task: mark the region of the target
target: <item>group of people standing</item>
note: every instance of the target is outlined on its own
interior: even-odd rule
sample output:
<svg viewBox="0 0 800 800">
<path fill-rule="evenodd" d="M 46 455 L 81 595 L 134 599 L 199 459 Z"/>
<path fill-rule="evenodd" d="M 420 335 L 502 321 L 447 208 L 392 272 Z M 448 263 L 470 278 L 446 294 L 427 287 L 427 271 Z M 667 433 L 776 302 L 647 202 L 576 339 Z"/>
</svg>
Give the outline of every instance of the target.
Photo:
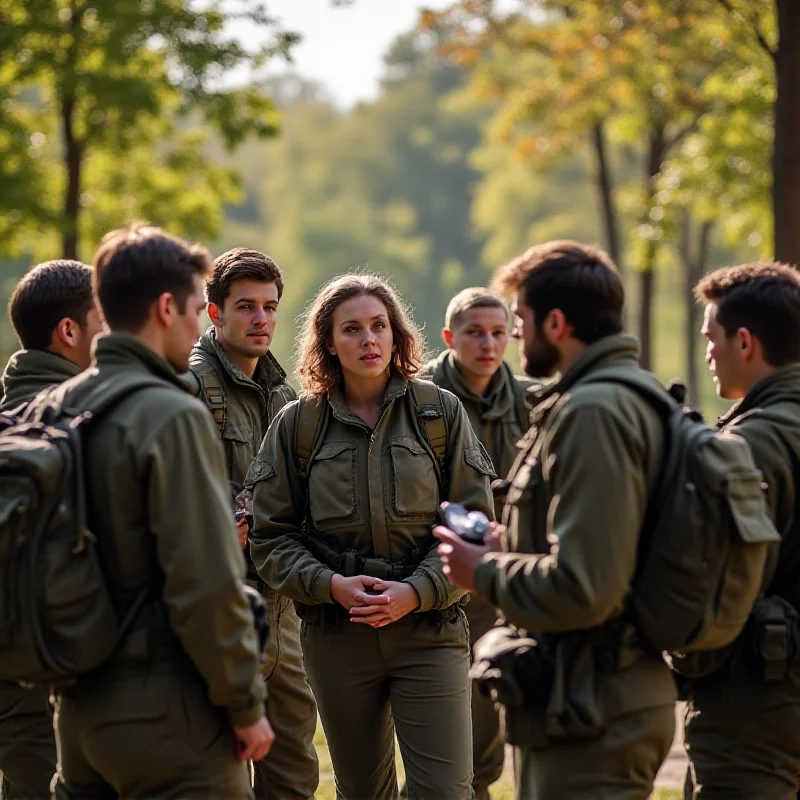
<svg viewBox="0 0 800 800">
<path fill-rule="evenodd" d="M 21 280 L 9 303 L 10 317 L 22 347 L 3 372 L 0 412 L 14 415 L 46 389 L 76 409 L 134 372 L 149 383 L 98 419 L 86 444 L 88 517 L 121 618 L 148 586 L 152 591 L 110 660 L 51 698 L 47 691 L 0 683 L 0 762 L 5 800 L 54 796 L 60 800 L 131 798 L 309 800 L 316 793 L 320 772 L 312 739 L 320 716 L 330 751 L 338 794 L 343 799 L 485 800 L 504 767 L 505 727 L 494 701 L 470 685 L 470 649 L 502 619 L 546 648 L 570 635 L 538 710 L 512 736 L 519 798 L 645 800 L 673 740 L 676 680 L 663 656 L 647 647 L 623 612 L 637 566 L 637 547 L 667 446 L 663 420 L 641 395 L 623 384 L 591 380 L 608 367 L 639 374 L 637 341 L 622 332 L 624 290 L 614 263 L 598 249 L 564 241 L 533 248 L 498 271 L 493 289 L 467 288 L 452 298 L 443 327 L 444 353 L 425 364 L 420 330 L 390 284 L 370 274 L 347 274 L 327 282 L 307 308 L 297 347 L 298 399 L 270 350 L 285 284 L 279 266 L 257 250 L 234 249 L 211 261 L 207 251 L 150 226 L 136 225 L 106 235 L 90 267 L 62 260 L 38 265 Z M 771 556 L 760 601 L 777 596 L 797 609 L 796 472 L 800 457 L 800 274 L 776 263 L 720 269 L 699 283 L 709 361 L 720 395 L 737 403 L 720 425 L 745 437 L 752 449 L 782 542 Z M 764 681 L 753 662 L 762 657 L 745 630 L 712 675 L 679 685 L 688 701 L 686 798 L 794 798 L 800 786 L 800 687 L 795 664 Z M 437 523 L 444 500 L 484 513 L 493 522 L 484 545 L 470 544 Z M 270 630 L 266 653 L 260 654 L 242 579 L 265 597 Z M 617 622 L 612 667 L 594 657 L 604 629 Z M 518 338 L 525 378 L 515 376 L 503 358 L 511 336 Z M 395 738 L 405 767 L 406 785 L 400 788 L 395 770 Z M 201 335 L 199 314 L 206 306 L 212 326 Z M 588 694 L 596 719 L 580 720 Z"/>
</svg>

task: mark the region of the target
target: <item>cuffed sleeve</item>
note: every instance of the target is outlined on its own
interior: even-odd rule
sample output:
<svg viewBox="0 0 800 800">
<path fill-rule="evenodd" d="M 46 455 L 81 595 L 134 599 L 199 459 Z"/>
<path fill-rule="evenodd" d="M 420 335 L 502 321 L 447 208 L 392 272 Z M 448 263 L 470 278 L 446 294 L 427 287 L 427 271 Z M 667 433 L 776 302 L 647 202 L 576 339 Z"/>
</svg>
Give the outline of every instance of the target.
<svg viewBox="0 0 800 800">
<path fill-rule="evenodd" d="M 253 486 L 254 522 L 250 551 L 251 557 L 261 578 L 275 591 L 293 600 L 306 604 L 333 603 L 330 586 L 334 571 L 317 559 L 304 544 L 305 490 L 300 479 L 295 451 L 295 435 L 300 403 L 294 402 L 283 408 L 270 427 L 248 474 L 246 483 Z"/>
</svg>

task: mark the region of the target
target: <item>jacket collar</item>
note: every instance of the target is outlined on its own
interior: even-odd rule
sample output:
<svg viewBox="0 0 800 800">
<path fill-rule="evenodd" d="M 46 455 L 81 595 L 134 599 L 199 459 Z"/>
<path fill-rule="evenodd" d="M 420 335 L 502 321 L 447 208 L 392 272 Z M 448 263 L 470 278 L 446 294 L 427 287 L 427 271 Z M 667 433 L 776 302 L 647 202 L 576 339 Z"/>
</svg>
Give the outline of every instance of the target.
<svg viewBox="0 0 800 800">
<path fill-rule="evenodd" d="M 90 370 L 96 372 L 99 367 L 122 368 L 151 374 L 163 379 L 187 392 L 187 387 L 169 363 L 151 348 L 135 337 L 127 334 L 115 332 L 96 338 L 94 345 L 94 362 Z"/>
<path fill-rule="evenodd" d="M 515 414 L 515 403 L 514 384 L 516 380 L 509 366 L 504 361 L 492 377 L 487 393 L 483 396 L 478 395 L 467 382 L 458 367 L 452 350 L 446 350 L 426 366 L 424 372 L 431 375 L 434 383 L 452 392 L 464 403 L 470 403 L 476 407 L 481 419 L 489 421 L 503 418 Z"/>
<path fill-rule="evenodd" d="M 601 339 L 589 345 L 563 374 L 557 380 L 529 390 L 530 399 L 534 407 L 534 420 L 541 418 L 543 412 L 555 405 L 559 398 L 595 371 L 614 365 L 628 364 L 632 367 L 638 367 L 639 345 L 637 338 L 628 334 L 615 334 Z"/>
<path fill-rule="evenodd" d="M 784 367 L 778 368 L 760 380 L 750 389 L 742 400 L 732 406 L 730 410 L 720 418 L 718 423 L 720 427 L 726 426 L 751 411 L 778 403 L 784 400 L 789 400 L 796 403 L 800 397 L 800 364 L 795 364 Z"/>
<path fill-rule="evenodd" d="M 332 410 L 334 417 L 344 422 L 354 423 L 363 426 L 365 425 L 364 421 L 350 411 L 345 402 L 341 384 L 337 384 L 328 394 L 328 401 Z M 389 381 L 380 414 L 381 416 L 389 405 L 395 400 L 405 395 L 408 389 L 408 380 L 402 376 L 393 372 Z"/>
<path fill-rule="evenodd" d="M 269 390 L 286 383 L 286 373 L 270 351 L 258 360 L 256 371 L 252 379 L 235 365 L 218 342 L 214 326 L 209 326 L 195 346 L 195 350 L 200 352 L 217 360 L 230 378 L 236 383 L 254 389 L 262 390 L 263 389 Z"/>
<path fill-rule="evenodd" d="M 31 349 L 18 351 L 10 359 L 0 380 L 2 405 L 6 409 L 20 406 L 26 403 L 43 390 L 62 383 L 68 379 L 79 374 L 81 370 L 75 363 L 55 353 L 44 350 Z"/>
</svg>

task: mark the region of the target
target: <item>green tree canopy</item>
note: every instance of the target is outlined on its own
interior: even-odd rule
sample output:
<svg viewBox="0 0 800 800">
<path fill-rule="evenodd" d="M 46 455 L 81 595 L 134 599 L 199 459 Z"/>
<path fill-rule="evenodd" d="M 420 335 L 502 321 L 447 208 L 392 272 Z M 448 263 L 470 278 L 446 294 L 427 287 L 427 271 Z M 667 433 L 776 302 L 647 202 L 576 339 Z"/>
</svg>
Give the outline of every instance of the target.
<svg viewBox="0 0 800 800">
<path fill-rule="evenodd" d="M 12 220 L 19 215 L 60 236 L 63 256 L 77 257 L 80 241 L 95 241 L 102 230 L 136 216 L 149 216 L 191 236 L 214 235 L 221 220 L 221 203 L 236 198 L 236 176 L 206 163 L 202 152 L 203 138 L 192 126 L 198 121 L 215 130 L 228 148 L 240 144 L 248 135 L 271 136 L 277 131 L 277 114 L 271 99 L 251 83 L 233 87 L 228 77 L 234 70 L 252 76 L 273 56 L 286 53 L 296 37 L 279 31 L 262 3 L 251 0 L 212 0 L 198 5 L 177 0 L 7 0 L 0 7 L 0 129 L 11 132 L 0 138 L 0 155 L 20 168 L 0 173 L 0 195 Z M 229 23 L 240 19 L 263 30 L 265 43 L 250 51 L 229 35 Z M 0 227 L 0 248 L 13 249 L 14 224 Z M 53 256 L 56 242 L 40 234 L 37 242 Z M 20 193 L 18 174 L 37 178 Z"/>
</svg>

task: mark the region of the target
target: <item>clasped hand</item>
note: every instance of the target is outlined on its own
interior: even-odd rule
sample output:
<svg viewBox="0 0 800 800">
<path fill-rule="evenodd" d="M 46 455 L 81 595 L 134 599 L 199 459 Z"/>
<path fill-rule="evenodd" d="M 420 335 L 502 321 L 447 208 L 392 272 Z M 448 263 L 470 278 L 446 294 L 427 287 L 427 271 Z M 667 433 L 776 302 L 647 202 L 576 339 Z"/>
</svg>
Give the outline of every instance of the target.
<svg viewBox="0 0 800 800">
<path fill-rule="evenodd" d="M 415 610 L 419 605 L 419 596 L 412 585 L 404 582 L 388 581 L 362 575 L 347 578 L 336 573 L 331 580 L 331 594 L 334 600 L 348 610 L 352 622 L 369 625 L 374 628 L 379 628 L 396 621 Z"/>
</svg>

